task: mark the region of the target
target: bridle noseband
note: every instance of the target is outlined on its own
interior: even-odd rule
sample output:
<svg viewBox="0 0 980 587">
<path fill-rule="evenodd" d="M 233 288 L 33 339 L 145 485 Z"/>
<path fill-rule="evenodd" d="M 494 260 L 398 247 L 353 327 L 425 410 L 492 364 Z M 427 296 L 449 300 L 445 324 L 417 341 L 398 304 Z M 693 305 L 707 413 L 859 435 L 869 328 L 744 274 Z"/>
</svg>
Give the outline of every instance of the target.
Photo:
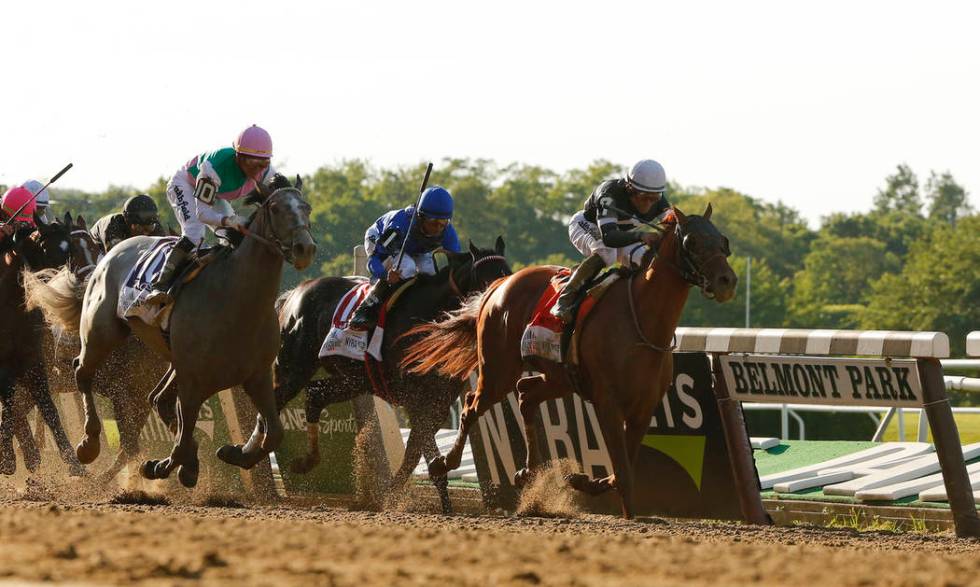
<svg viewBox="0 0 980 587">
<path fill-rule="evenodd" d="M 312 241 L 311 227 L 309 223 L 301 226 L 293 227 L 290 236 L 290 241 L 284 244 L 277 234 L 273 225 L 271 219 L 267 219 L 270 226 L 271 236 L 268 237 L 260 235 L 245 226 L 243 233 L 247 236 L 251 236 L 259 242 L 272 250 L 288 262 L 292 264 L 294 260 L 292 251 L 297 232 L 304 230 L 309 234 Z M 279 190 L 277 190 L 266 197 L 258 207 L 257 215 L 264 212 L 267 216 L 271 214 L 271 210 L 270 205 L 273 198 Z M 298 192 L 297 188 L 279 188 L 282 189 L 290 189 Z M 301 201 L 306 202 L 300 198 Z"/>
</svg>

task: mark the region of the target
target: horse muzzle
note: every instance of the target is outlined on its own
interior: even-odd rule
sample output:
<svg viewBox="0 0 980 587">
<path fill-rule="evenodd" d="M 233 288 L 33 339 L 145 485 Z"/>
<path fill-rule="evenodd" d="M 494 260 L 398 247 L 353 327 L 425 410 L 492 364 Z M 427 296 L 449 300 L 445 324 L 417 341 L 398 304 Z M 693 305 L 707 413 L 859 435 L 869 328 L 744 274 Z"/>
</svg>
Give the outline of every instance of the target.
<svg viewBox="0 0 980 587">
<path fill-rule="evenodd" d="M 289 250 L 290 254 L 290 261 L 294 268 L 300 271 L 304 270 L 310 266 L 315 258 L 317 247 L 308 229 L 297 235 Z"/>
</svg>

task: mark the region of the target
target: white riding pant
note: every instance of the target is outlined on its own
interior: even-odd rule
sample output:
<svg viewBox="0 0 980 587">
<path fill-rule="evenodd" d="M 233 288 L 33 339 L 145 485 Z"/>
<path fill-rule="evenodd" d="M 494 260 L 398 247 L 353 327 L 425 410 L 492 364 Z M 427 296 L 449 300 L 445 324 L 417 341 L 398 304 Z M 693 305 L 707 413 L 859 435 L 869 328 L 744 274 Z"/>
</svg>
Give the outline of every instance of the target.
<svg viewBox="0 0 980 587">
<path fill-rule="evenodd" d="M 403 279 L 407 279 L 412 277 L 419 273 L 427 275 L 434 275 L 436 271 L 434 256 L 430 253 L 425 253 L 414 256 L 405 255 L 402 260 L 400 268 L 400 273 Z M 397 261 L 397 254 L 385 259 L 384 264 L 387 269 L 392 269 Z"/>
<path fill-rule="evenodd" d="M 640 265 L 643 255 L 648 251 L 648 247 L 640 241 L 625 247 L 615 248 L 606 246 L 601 239 L 601 233 L 598 226 L 585 218 L 584 211 L 578 211 L 571 219 L 568 226 L 568 231 L 571 242 L 579 252 L 586 256 L 596 253 L 601 257 L 607 266 L 612 265 L 618 261 L 625 267 L 636 266 Z"/>
<path fill-rule="evenodd" d="M 194 186 L 188 181 L 186 172 L 180 170 L 167 184 L 167 199 L 173 209 L 178 222 L 181 228 L 181 234 L 193 242 L 195 246 L 199 246 L 203 241 L 206 233 L 205 227 L 209 225 L 213 231 L 216 226 L 204 223 L 201 218 L 217 219 L 234 214 L 234 210 L 228 201 L 216 198 L 210 206 L 194 197 Z"/>
</svg>

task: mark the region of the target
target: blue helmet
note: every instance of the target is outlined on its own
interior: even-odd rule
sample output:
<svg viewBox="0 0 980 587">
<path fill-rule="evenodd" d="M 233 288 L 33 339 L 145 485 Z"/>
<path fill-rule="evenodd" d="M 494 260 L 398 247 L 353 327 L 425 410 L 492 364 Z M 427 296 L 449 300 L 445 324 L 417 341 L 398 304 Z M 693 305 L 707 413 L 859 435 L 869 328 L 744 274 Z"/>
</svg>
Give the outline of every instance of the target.
<svg viewBox="0 0 980 587">
<path fill-rule="evenodd" d="M 429 218 L 440 219 L 451 219 L 453 215 L 454 205 L 452 196 L 449 191 L 440 186 L 433 186 L 426 189 L 421 196 L 418 213 L 422 216 Z"/>
</svg>

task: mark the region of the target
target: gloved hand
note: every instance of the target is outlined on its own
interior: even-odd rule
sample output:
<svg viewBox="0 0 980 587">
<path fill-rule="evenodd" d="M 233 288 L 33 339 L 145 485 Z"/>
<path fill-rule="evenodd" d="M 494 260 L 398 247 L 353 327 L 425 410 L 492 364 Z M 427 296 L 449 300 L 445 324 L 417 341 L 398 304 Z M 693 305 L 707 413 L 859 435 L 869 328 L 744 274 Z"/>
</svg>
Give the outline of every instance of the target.
<svg viewBox="0 0 980 587">
<path fill-rule="evenodd" d="M 644 232 L 641 236 L 641 241 L 646 245 L 651 248 L 657 248 L 659 244 L 662 239 L 662 234 L 657 232 Z"/>
<path fill-rule="evenodd" d="M 242 233 L 246 232 L 246 223 L 247 219 L 237 214 L 232 214 L 222 218 L 221 225 L 223 227 L 230 228 Z"/>
</svg>

